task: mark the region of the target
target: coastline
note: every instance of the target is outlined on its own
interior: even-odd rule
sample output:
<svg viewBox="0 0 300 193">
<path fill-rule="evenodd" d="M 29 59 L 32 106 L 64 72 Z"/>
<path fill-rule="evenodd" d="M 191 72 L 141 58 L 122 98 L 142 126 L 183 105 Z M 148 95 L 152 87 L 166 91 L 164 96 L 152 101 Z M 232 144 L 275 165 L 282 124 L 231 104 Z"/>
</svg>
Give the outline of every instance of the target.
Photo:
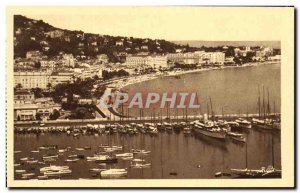
<svg viewBox="0 0 300 193">
<path fill-rule="evenodd" d="M 160 74 L 148 74 L 131 77 L 126 78 L 128 79 L 117 80 L 108 85 L 116 89 L 116 90 L 120 90 L 124 89 L 128 86 L 140 83 L 147 81 L 153 80 L 159 78 L 169 77 L 180 76 L 186 74 L 201 72 L 215 70 L 219 70 L 233 68 L 242 68 L 246 67 L 257 66 L 265 64 L 277 64 L 281 62 L 282 61 L 269 61 L 265 62 L 260 62 L 246 63 L 240 66 L 222 66 L 221 68 L 217 67 L 204 68 L 191 70 L 181 71 L 173 71 L 166 75 Z"/>
</svg>

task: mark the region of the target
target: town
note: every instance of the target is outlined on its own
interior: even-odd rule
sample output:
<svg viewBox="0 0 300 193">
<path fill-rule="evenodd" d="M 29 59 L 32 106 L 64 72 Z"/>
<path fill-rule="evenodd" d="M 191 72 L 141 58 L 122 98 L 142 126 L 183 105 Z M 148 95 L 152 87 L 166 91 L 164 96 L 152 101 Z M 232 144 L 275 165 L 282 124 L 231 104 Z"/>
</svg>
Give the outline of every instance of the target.
<svg viewBox="0 0 300 193">
<path fill-rule="evenodd" d="M 61 119 L 94 119 L 106 117 L 96 106 L 108 87 L 118 81 L 124 83 L 129 82 L 134 77 L 148 77 L 175 76 L 181 73 L 205 69 L 215 69 L 229 67 L 236 67 L 256 63 L 280 61 L 281 49 L 263 46 L 244 46 L 238 47 L 225 45 L 217 47 L 191 47 L 187 45 L 181 45 L 166 41 L 128 37 L 117 37 L 85 33 L 81 31 L 72 31 L 55 28 L 41 21 L 30 19 L 16 14 L 15 19 L 14 44 L 14 121 L 41 121 Z"/>
</svg>

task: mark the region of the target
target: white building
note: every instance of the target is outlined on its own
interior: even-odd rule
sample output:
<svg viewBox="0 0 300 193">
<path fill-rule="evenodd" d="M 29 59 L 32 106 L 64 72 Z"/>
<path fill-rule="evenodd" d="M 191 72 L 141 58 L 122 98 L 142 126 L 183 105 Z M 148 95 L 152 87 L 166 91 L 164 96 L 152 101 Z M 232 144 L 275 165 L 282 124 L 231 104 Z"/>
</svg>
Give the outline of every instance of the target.
<svg viewBox="0 0 300 193">
<path fill-rule="evenodd" d="M 21 88 L 29 89 L 38 87 L 44 89 L 46 89 L 49 82 L 49 78 L 50 74 L 49 72 L 14 72 L 14 84 L 15 86 L 19 84 L 23 87 Z"/>
<path fill-rule="evenodd" d="M 134 66 L 144 68 L 150 67 L 155 68 L 166 68 L 168 67 L 167 58 L 166 56 L 160 56 L 156 55 L 158 56 L 127 56 L 126 59 L 126 64 L 129 66 Z"/>
</svg>

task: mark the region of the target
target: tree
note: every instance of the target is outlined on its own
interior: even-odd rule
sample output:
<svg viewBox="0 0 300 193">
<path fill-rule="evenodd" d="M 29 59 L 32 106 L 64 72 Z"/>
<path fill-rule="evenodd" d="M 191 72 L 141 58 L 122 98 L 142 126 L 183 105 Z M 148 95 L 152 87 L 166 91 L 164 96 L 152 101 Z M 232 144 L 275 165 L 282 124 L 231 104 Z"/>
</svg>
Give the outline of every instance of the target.
<svg viewBox="0 0 300 193">
<path fill-rule="evenodd" d="M 36 115 L 36 120 L 41 120 L 41 116 L 38 112 Z"/>
<path fill-rule="evenodd" d="M 38 62 L 35 62 L 34 67 L 38 69 L 42 68 L 41 67 L 41 65 L 40 61 L 36 61 Z"/>
<path fill-rule="evenodd" d="M 52 84 L 50 83 L 48 83 L 47 86 L 48 91 L 50 91 L 51 87 L 52 89 Z"/>
<path fill-rule="evenodd" d="M 60 117 L 60 114 L 58 110 L 54 109 L 53 112 L 49 117 L 51 120 L 55 120 Z"/>
<path fill-rule="evenodd" d="M 35 97 L 35 98 L 39 98 L 43 97 L 42 89 L 38 87 L 34 88 L 31 89 L 31 90 L 33 93 Z"/>
<path fill-rule="evenodd" d="M 18 90 L 20 90 L 22 87 L 23 86 L 19 83 L 14 87 Z"/>
</svg>

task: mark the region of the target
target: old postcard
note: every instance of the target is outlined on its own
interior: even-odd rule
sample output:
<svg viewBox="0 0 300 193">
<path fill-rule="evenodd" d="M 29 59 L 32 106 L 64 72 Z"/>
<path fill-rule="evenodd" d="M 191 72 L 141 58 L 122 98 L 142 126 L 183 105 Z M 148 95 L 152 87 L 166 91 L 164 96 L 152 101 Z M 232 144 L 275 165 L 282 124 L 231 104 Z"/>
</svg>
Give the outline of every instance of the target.
<svg viewBox="0 0 300 193">
<path fill-rule="evenodd" d="M 7 178 L 7 187 L 188 187 L 270 187 L 294 187 L 294 7 L 179 7 L 165 6 L 161 7 L 7 7 L 7 16 Z"/>
</svg>

